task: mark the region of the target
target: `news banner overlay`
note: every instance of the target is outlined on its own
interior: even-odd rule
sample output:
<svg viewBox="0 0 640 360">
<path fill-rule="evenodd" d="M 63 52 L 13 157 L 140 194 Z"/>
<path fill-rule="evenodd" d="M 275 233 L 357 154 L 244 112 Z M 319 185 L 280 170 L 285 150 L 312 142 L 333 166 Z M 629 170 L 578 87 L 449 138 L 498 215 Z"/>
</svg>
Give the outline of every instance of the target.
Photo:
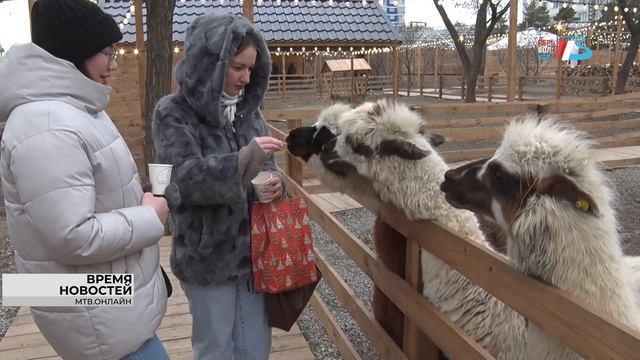
<svg viewBox="0 0 640 360">
<path fill-rule="evenodd" d="M 2 274 L 2 306 L 132 306 L 134 298 L 134 274 L 103 274 Z"/>
</svg>

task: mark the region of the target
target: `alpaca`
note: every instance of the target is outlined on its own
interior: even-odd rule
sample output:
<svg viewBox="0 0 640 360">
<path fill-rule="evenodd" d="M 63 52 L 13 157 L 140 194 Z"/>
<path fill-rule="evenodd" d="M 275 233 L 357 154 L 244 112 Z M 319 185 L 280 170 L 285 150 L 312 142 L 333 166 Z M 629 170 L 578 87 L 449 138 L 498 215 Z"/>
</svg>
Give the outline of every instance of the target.
<svg viewBox="0 0 640 360">
<path fill-rule="evenodd" d="M 521 271 L 575 295 L 591 306 L 636 329 L 640 327 L 640 316 L 636 302 L 637 276 L 630 267 L 638 264 L 637 258 L 623 258 L 614 211 L 611 205 L 613 196 L 604 176 L 594 158 L 591 146 L 582 133 L 568 129 L 548 119 L 526 117 L 513 121 L 507 128 L 502 143 L 492 158 L 467 165 L 447 172 L 441 188 L 449 202 L 457 208 L 472 210 L 493 218 L 508 236 L 508 256 Z M 548 336 L 534 324 L 529 324 L 525 335 L 528 355 L 532 359 L 580 359 L 579 355 L 554 338 Z"/>
<path fill-rule="evenodd" d="M 374 200 L 374 212 L 380 205 L 370 180 L 362 176 L 351 166 L 335 166 L 325 167 L 321 158 L 321 147 L 340 134 L 340 116 L 353 108 L 345 104 L 337 103 L 323 110 L 319 115 L 316 123 L 311 126 L 297 128 L 292 130 L 287 137 L 288 149 L 290 153 L 301 158 L 310 164 L 318 173 L 322 183 L 334 191 L 356 193 Z M 383 222 L 380 218 L 376 217 L 373 228 L 373 238 L 376 252 L 380 261 L 393 272 L 404 278 L 405 274 L 406 251 L 405 238 L 393 228 Z M 404 333 L 404 316 L 394 303 L 378 288 L 374 286 L 372 306 L 373 313 L 375 318 L 398 346 L 402 346 Z M 428 140 L 434 146 L 439 146 L 445 141 L 443 136 L 436 134 L 428 134 Z"/>
<path fill-rule="evenodd" d="M 346 167 L 341 169 L 334 168 L 327 170 L 319 156 L 323 146 L 340 133 L 339 119 L 341 115 L 351 110 L 350 106 L 341 103 L 337 103 L 325 109 L 319 115 L 315 125 L 294 129 L 290 132 L 286 140 L 288 149 L 290 153 L 301 158 L 312 166 L 316 171 L 323 184 L 335 191 L 357 193 L 371 199 L 377 199 L 370 180 L 356 173 L 355 169 Z M 390 270 L 404 278 L 405 248 L 401 243 L 406 240 L 392 228 L 376 217 L 373 230 L 373 237 L 376 251 L 381 262 L 385 264 Z M 402 346 L 404 330 L 404 316 L 394 303 L 378 288 L 374 286 L 372 306 L 373 314 L 376 319 L 398 346 Z M 390 242 L 381 242 L 380 239 L 394 239 Z M 380 203 L 376 201 L 374 208 L 378 207 Z"/>
<path fill-rule="evenodd" d="M 423 120 L 405 105 L 382 102 L 366 103 L 340 116 L 340 134 L 324 145 L 318 157 L 326 169 L 349 169 L 368 179 L 380 200 L 394 204 L 410 219 L 434 219 L 484 246 L 490 247 L 486 242 L 475 217 L 471 212 L 454 208 L 446 202 L 444 195 L 438 188 L 448 167 L 432 146 Z M 423 249 L 421 253 L 422 275 L 424 283 L 423 295 L 475 340 L 498 358 L 507 359 L 523 359 L 524 345 L 523 338 L 525 323 L 522 317 L 482 289 Z"/>
</svg>

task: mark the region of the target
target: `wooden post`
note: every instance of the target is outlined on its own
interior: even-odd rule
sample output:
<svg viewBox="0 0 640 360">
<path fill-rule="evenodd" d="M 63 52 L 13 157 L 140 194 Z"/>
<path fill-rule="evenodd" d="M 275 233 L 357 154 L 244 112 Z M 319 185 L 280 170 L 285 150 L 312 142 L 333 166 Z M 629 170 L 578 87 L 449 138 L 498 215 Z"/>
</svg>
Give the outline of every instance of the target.
<svg viewBox="0 0 640 360">
<path fill-rule="evenodd" d="M 437 46 L 435 49 L 434 68 L 433 72 L 434 76 L 434 90 L 436 90 L 441 82 L 438 82 L 439 78 L 438 80 L 439 58 L 439 49 Z"/>
<path fill-rule="evenodd" d="M 518 100 L 521 101 L 523 100 L 524 87 L 526 78 L 522 76 L 520 78 L 519 76 L 518 87 Z"/>
<path fill-rule="evenodd" d="M 281 65 L 282 85 L 282 99 L 286 98 L 286 69 L 285 64 L 286 66 L 285 56 L 284 52 L 282 53 L 281 54 Z"/>
<path fill-rule="evenodd" d="M 355 103 L 355 92 L 354 63 L 354 58 L 353 51 L 350 51 L 350 76 L 351 84 L 350 83 L 351 90 L 351 103 Z"/>
<path fill-rule="evenodd" d="M 145 102 L 145 92 L 146 70 L 146 55 L 144 37 L 142 2 L 142 0 L 134 0 L 136 40 L 136 47 L 138 51 L 137 58 L 138 72 L 139 90 L 140 112 L 143 123 L 146 123 Z M 153 161 L 153 159 L 145 159 L 148 161 Z"/>
<path fill-rule="evenodd" d="M 288 151 L 287 153 L 286 162 L 288 175 L 297 183 L 303 188 L 304 174 L 303 165 L 301 161 L 293 156 Z M 302 126 L 302 119 L 289 119 L 288 122 L 288 131 L 298 128 Z"/>
<path fill-rule="evenodd" d="M 394 45 L 393 50 L 393 98 L 397 100 L 399 93 L 400 65 L 399 47 Z"/>
<path fill-rule="evenodd" d="M 510 102 L 514 101 L 515 97 L 516 76 L 517 68 L 517 24 L 518 4 L 518 0 L 510 0 L 510 13 L 508 41 L 508 57 L 507 80 L 507 101 Z"/>
<path fill-rule="evenodd" d="M 607 96 L 609 92 L 609 88 L 608 83 L 609 78 L 607 77 L 603 77 L 602 80 L 602 96 Z"/>
<path fill-rule="evenodd" d="M 408 316 L 404 316 L 404 323 L 403 351 L 409 359 L 431 359 L 435 360 L 439 359 L 439 350 L 437 346 L 418 329 Z M 420 276 L 421 272 L 420 255 L 421 251 L 417 242 L 407 237 L 406 245 L 405 281 L 418 292 L 422 294 L 422 288 Z"/>
<path fill-rule="evenodd" d="M 620 49 L 621 45 L 621 38 L 622 24 L 623 18 L 622 20 L 622 15 L 618 15 L 616 34 L 615 42 L 615 46 L 614 59 L 612 65 L 613 72 L 612 75 L 612 81 L 614 92 L 615 93 L 618 71 L 619 73 L 618 65 L 620 62 L 621 53 Z"/>
<path fill-rule="evenodd" d="M 334 78 L 335 72 L 333 71 L 331 71 L 331 75 L 330 92 L 330 99 L 333 99 L 333 95 L 334 83 Z"/>
<path fill-rule="evenodd" d="M 461 100 L 464 100 L 465 98 L 465 77 L 463 73 L 461 76 Z"/>
<path fill-rule="evenodd" d="M 443 81 L 444 83 L 443 75 L 438 75 L 438 88 L 439 98 L 442 99 L 443 89 Z"/>
<path fill-rule="evenodd" d="M 494 77 L 492 73 L 490 76 L 489 74 L 488 85 L 488 102 L 492 102 L 492 97 L 493 85 Z"/>
<path fill-rule="evenodd" d="M 419 47 L 418 54 L 418 63 L 417 72 L 418 70 L 420 92 L 419 93 L 421 97 L 423 94 L 423 72 L 424 74 L 423 63 L 422 54 L 424 49 L 423 47 Z"/>
<path fill-rule="evenodd" d="M 254 19 L 253 14 L 253 0 L 244 0 L 243 3 L 243 16 L 248 19 L 249 22 L 253 23 Z"/>
<path fill-rule="evenodd" d="M 322 76 L 321 70 L 322 64 L 322 56 L 319 52 L 315 55 L 314 62 L 316 84 L 319 94 L 320 98 L 322 97 L 323 87 L 323 82 L 321 78 Z"/>
<path fill-rule="evenodd" d="M 425 95 L 424 94 L 424 74 L 420 74 L 419 77 L 420 95 L 421 96 Z"/>
</svg>

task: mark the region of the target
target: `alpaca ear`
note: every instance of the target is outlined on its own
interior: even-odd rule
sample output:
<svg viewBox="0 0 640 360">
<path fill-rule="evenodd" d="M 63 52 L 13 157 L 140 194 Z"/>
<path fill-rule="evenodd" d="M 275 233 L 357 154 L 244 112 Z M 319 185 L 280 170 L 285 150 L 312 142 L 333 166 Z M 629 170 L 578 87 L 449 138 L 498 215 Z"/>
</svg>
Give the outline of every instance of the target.
<svg viewBox="0 0 640 360">
<path fill-rule="evenodd" d="M 554 175 L 539 180 L 536 184 L 536 191 L 538 194 L 551 196 L 557 199 L 568 201 L 579 211 L 598 217 L 599 213 L 598 207 L 593 199 L 590 195 L 583 191 L 572 181 L 566 177 L 561 175 Z"/>
<path fill-rule="evenodd" d="M 423 122 L 419 127 L 418 132 L 420 134 L 426 138 L 433 147 L 437 147 L 443 144 L 446 140 L 446 138 L 442 135 L 431 133 L 429 131 L 427 123 Z"/>
<path fill-rule="evenodd" d="M 411 160 L 418 160 L 426 157 L 430 154 L 429 150 L 422 149 L 412 143 L 408 141 L 393 139 L 395 140 L 385 140 L 381 141 L 377 151 L 377 155 L 382 157 L 389 156 L 397 156 L 404 159 Z"/>
<path fill-rule="evenodd" d="M 432 133 L 431 133 L 427 135 L 427 139 L 429 142 L 433 147 L 437 147 L 445 143 L 446 139 L 444 136 L 438 134 Z"/>
<path fill-rule="evenodd" d="M 356 154 L 368 157 L 372 156 L 374 153 L 373 149 L 369 146 L 355 140 L 353 136 L 347 135 L 345 139 L 345 141 L 349 146 Z"/>
</svg>

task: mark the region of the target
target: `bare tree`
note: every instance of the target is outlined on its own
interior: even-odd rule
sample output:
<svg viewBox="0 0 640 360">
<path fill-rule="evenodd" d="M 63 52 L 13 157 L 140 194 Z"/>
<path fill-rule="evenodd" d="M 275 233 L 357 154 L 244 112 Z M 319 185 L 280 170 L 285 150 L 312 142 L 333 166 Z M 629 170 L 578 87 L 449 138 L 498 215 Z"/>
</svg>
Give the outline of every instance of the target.
<svg viewBox="0 0 640 360">
<path fill-rule="evenodd" d="M 551 62 L 539 58 L 538 48 L 533 47 L 518 47 L 517 52 L 517 64 L 519 69 L 519 73 L 527 76 L 531 75 L 538 76 L 546 70 Z M 492 53 L 495 57 L 498 63 L 504 71 L 507 71 L 507 63 L 508 59 L 507 48 L 492 51 Z"/>
<path fill-rule="evenodd" d="M 153 110 L 158 100 L 171 92 L 171 84 L 173 64 L 172 63 L 172 43 L 173 39 L 172 34 L 172 21 L 175 4 L 175 0 L 155 0 L 153 1 L 146 1 L 147 15 L 146 19 L 147 31 L 146 69 L 145 90 L 144 98 L 145 100 L 145 107 L 144 152 L 145 160 L 149 162 L 153 161 L 154 157 L 153 143 L 151 129 L 151 120 L 153 116 Z"/>
<path fill-rule="evenodd" d="M 494 2 L 491 0 L 484 0 L 480 3 L 475 0 L 458 1 L 457 5 L 463 7 L 471 7 L 477 10 L 476 20 L 472 47 L 468 50 L 458 31 L 451 21 L 446 11 L 439 0 L 433 0 L 440 15 L 451 37 L 462 64 L 464 73 L 467 83 L 465 90 L 465 102 L 476 102 L 476 89 L 478 77 L 484 63 L 484 57 L 487 39 L 498 22 L 508 10 L 509 6 L 508 2 L 502 7 L 503 0 L 498 0 Z"/>
<path fill-rule="evenodd" d="M 640 43 L 640 15 L 629 11 L 626 12 L 622 10 L 626 8 L 636 7 L 640 4 L 640 0 L 620 0 L 618 1 L 620 12 L 628 29 L 631 36 L 627 50 L 625 59 L 615 81 L 614 94 L 619 94 L 624 93 L 628 77 L 636 57 Z"/>
<path fill-rule="evenodd" d="M 401 52 L 402 62 L 406 70 L 407 78 L 407 83 L 408 89 L 410 89 L 412 77 L 411 76 L 414 65 L 414 47 L 421 39 L 425 26 L 423 25 L 416 25 L 412 23 L 408 26 L 403 26 L 400 30 L 403 46 Z"/>
<path fill-rule="evenodd" d="M 370 65 L 372 69 L 372 75 L 390 75 L 391 73 L 389 63 L 389 53 L 375 53 L 377 54 L 372 54 L 371 59 L 371 63 Z"/>
<path fill-rule="evenodd" d="M 413 66 L 414 54 L 412 47 L 412 45 L 416 45 L 421 39 L 424 30 L 424 26 L 416 25 L 412 24 L 408 26 L 404 26 L 400 29 L 400 33 L 402 40 L 403 45 L 402 50 L 402 58 L 407 74 L 411 74 Z"/>
</svg>

